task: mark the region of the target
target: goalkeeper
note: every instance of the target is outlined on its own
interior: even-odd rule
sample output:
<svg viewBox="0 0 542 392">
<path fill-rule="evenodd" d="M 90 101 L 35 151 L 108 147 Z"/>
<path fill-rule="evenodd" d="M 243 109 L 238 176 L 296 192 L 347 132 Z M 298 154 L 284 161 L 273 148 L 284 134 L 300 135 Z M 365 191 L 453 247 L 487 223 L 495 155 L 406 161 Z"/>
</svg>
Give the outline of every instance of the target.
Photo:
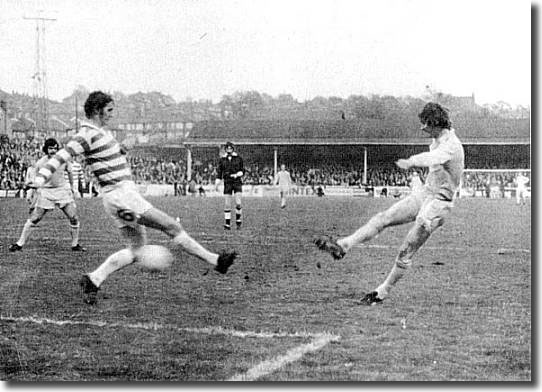
<svg viewBox="0 0 542 392">
<path fill-rule="evenodd" d="M 336 259 L 341 259 L 356 244 L 368 241 L 376 236 L 385 228 L 410 222 L 415 222 L 401 245 L 393 267 L 385 280 L 374 290 L 364 295 L 360 302 L 365 305 L 372 305 L 380 302 L 388 296 L 390 290 L 411 266 L 413 256 L 435 230 L 441 226 L 449 214 L 453 205 L 453 199 L 459 186 L 460 180 L 464 167 L 464 149 L 454 131 L 446 109 L 436 103 L 427 103 L 418 116 L 422 124 L 421 129 L 433 139 L 429 152 L 414 155 L 407 159 L 400 159 L 395 163 L 402 169 L 407 170 L 414 167 L 428 167 L 429 171 L 424 187 L 420 192 L 413 192 L 407 197 L 399 201 L 386 210 L 375 215 L 364 225 L 351 235 L 335 240 L 328 236 L 321 236 L 314 241 L 318 248 L 329 253 Z"/>
</svg>

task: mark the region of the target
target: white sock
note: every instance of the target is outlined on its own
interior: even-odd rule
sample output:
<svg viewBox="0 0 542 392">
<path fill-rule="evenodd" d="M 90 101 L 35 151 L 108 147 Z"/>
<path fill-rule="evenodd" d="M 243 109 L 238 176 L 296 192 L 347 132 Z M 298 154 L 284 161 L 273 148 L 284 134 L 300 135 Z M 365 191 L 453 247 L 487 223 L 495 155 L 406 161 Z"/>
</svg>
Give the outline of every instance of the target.
<svg viewBox="0 0 542 392">
<path fill-rule="evenodd" d="M 380 231 L 372 221 L 369 221 L 368 223 L 361 227 L 352 234 L 346 237 L 340 239 L 336 242 L 346 251 L 349 251 L 354 245 L 365 242 L 371 239 L 376 237 Z"/>
<path fill-rule="evenodd" d="M 25 223 L 19 239 L 16 244 L 22 247 L 23 246 L 33 230 L 36 226 L 32 223 L 30 219 L 28 219 Z"/>
<path fill-rule="evenodd" d="M 383 299 L 388 295 L 391 288 L 393 286 L 397 283 L 398 280 L 402 278 L 406 271 L 410 268 L 411 264 L 411 260 L 405 260 L 401 261 L 396 261 L 392 269 L 384 282 L 375 290 L 378 294 L 378 297 Z"/>
<path fill-rule="evenodd" d="M 80 225 L 79 223 L 76 225 L 70 225 L 71 232 L 72 242 L 71 246 L 74 247 L 79 244 L 79 233 Z"/>
<path fill-rule="evenodd" d="M 175 245 L 179 245 L 187 252 L 213 265 L 217 265 L 218 254 L 211 252 L 206 249 L 195 240 L 191 237 L 190 237 L 186 231 L 183 231 L 171 240 Z"/>
<path fill-rule="evenodd" d="M 107 278 L 110 274 L 125 267 L 130 264 L 134 262 L 134 255 L 130 249 L 125 248 L 111 255 L 94 271 L 88 274 L 89 277 L 94 284 L 99 287 Z"/>
</svg>

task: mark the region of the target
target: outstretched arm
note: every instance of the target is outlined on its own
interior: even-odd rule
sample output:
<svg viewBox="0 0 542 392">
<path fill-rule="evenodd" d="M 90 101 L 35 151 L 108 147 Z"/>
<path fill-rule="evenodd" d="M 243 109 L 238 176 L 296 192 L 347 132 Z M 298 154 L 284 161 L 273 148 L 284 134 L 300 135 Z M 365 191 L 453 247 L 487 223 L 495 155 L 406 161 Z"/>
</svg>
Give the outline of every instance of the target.
<svg viewBox="0 0 542 392">
<path fill-rule="evenodd" d="M 58 169 L 62 164 L 66 163 L 78 155 L 83 153 L 89 149 L 89 144 L 85 138 L 79 133 L 70 140 L 65 147 L 58 151 L 46 164 L 42 166 L 36 174 L 33 184 L 36 187 L 41 187 Z"/>
<path fill-rule="evenodd" d="M 412 156 L 407 159 L 400 159 L 396 162 L 397 166 L 401 168 L 406 170 L 412 167 L 429 167 L 434 165 L 443 164 L 451 159 L 451 153 L 445 149 L 437 148 L 435 150 L 418 154 Z"/>
</svg>

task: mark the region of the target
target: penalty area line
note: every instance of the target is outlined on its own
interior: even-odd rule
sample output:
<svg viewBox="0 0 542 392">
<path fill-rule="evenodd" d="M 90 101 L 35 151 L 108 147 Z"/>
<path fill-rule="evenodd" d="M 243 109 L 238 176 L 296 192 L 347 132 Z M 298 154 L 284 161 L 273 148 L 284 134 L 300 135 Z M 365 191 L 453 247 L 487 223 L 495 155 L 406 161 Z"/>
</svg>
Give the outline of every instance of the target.
<svg viewBox="0 0 542 392">
<path fill-rule="evenodd" d="M 38 324 L 50 324 L 60 326 L 90 326 L 106 328 L 140 329 L 153 331 L 162 330 L 172 330 L 182 332 L 200 333 L 214 335 L 224 335 L 233 337 L 248 338 L 279 338 L 283 337 L 298 338 L 316 338 L 324 335 L 335 336 L 325 333 L 319 333 L 297 332 L 293 333 L 281 332 L 267 332 L 245 331 L 213 326 L 196 328 L 194 327 L 178 327 L 174 325 L 151 322 L 145 323 L 122 323 L 91 320 L 56 320 L 47 318 L 30 316 L 21 316 L 17 317 L 0 315 L 0 321 L 15 322 L 24 322 Z"/>
<path fill-rule="evenodd" d="M 322 334 L 309 343 L 298 346 L 291 349 L 285 354 L 272 359 L 263 361 L 250 369 L 247 372 L 238 374 L 225 381 L 255 381 L 262 377 L 272 373 L 288 364 L 298 360 L 308 353 L 318 351 L 332 341 L 337 341 L 340 337 L 328 334 Z"/>
<path fill-rule="evenodd" d="M 108 328 L 141 329 L 155 331 L 163 329 L 184 332 L 200 333 L 216 335 L 225 335 L 233 337 L 248 338 L 282 338 L 286 337 L 295 338 L 306 338 L 313 339 L 308 343 L 297 346 L 287 351 L 286 354 L 278 356 L 272 359 L 261 362 L 244 373 L 240 373 L 226 380 L 227 381 L 254 381 L 277 370 L 290 363 L 298 360 L 308 353 L 318 351 L 332 341 L 338 341 L 340 336 L 327 333 L 319 333 L 297 332 L 293 333 L 281 332 L 268 332 L 242 331 L 217 327 L 187 328 L 180 328 L 169 324 L 149 323 L 111 323 L 103 321 L 89 320 L 90 321 L 74 320 L 57 320 L 41 317 L 25 316 L 16 317 L 0 315 L 0 321 L 29 323 L 40 324 L 48 324 L 60 326 L 90 326 Z"/>
</svg>

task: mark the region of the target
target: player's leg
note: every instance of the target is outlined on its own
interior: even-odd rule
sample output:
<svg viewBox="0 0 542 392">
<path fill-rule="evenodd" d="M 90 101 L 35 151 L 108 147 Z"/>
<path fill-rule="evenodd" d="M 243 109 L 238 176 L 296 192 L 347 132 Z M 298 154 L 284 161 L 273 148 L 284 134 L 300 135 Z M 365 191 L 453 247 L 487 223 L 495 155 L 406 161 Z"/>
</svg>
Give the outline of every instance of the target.
<svg viewBox="0 0 542 392">
<path fill-rule="evenodd" d="M 281 188 L 280 193 L 281 208 L 285 208 L 286 206 L 286 192 L 283 188 L 282 190 Z"/>
<path fill-rule="evenodd" d="M 113 273 L 133 263 L 138 249 L 145 245 L 146 241 L 146 232 L 145 227 L 133 223 L 119 228 L 121 234 L 127 243 L 127 247 L 116 252 L 107 257 L 105 261 L 94 271 L 83 276 L 80 283 L 82 293 L 84 302 L 92 305 L 96 303 L 97 299 L 97 293 L 100 287 L 107 278 Z"/>
<path fill-rule="evenodd" d="M 153 207 L 140 215 L 138 222 L 143 225 L 162 231 L 172 239 L 172 243 L 179 246 L 185 251 L 214 266 L 217 271 L 222 273 L 226 273 L 236 257 L 236 252 L 225 252 L 218 254 L 210 251 L 204 247 L 187 233 L 178 221 L 162 211 Z"/>
<path fill-rule="evenodd" d="M 227 230 L 231 230 L 231 210 L 232 198 L 233 190 L 230 186 L 225 183 L 224 186 L 224 229 Z"/>
<path fill-rule="evenodd" d="M 80 222 L 77 215 L 77 211 L 76 207 L 75 202 L 71 202 L 61 207 L 61 209 L 69 221 L 71 238 L 72 238 L 71 247 L 73 251 L 86 251 L 86 249 L 80 246 L 79 241 L 80 226 Z"/>
<path fill-rule="evenodd" d="M 240 229 L 242 224 L 242 207 L 241 203 L 242 199 L 242 194 L 241 189 L 237 188 L 234 193 L 235 200 L 236 218 L 236 225 L 237 229 Z"/>
<path fill-rule="evenodd" d="M 397 202 L 386 210 L 375 215 L 364 225 L 350 235 L 336 240 L 336 241 L 326 236 L 316 238 L 315 243 L 319 249 L 323 250 L 329 253 L 336 259 L 341 259 L 354 245 L 368 241 L 373 238 L 386 228 L 391 226 L 398 225 L 414 221 L 423 201 L 425 194 L 421 193 L 412 193 L 407 197 Z"/>
<path fill-rule="evenodd" d="M 371 240 L 383 230 L 388 227 L 402 224 L 414 221 L 423 201 L 423 196 L 418 197 L 414 194 L 399 201 L 386 210 L 375 215 L 364 225 L 349 236 L 339 239 L 337 242 L 347 253 L 354 245 Z"/>
<path fill-rule="evenodd" d="M 48 210 L 41 207 L 36 206 L 33 210 L 29 217 L 24 224 L 23 229 L 17 242 L 10 245 L 9 250 L 13 252 L 22 250 L 23 247 L 33 231 L 46 213 Z"/>
<path fill-rule="evenodd" d="M 391 289 L 404 275 L 410 268 L 412 264 L 412 259 L 414 255 L 428 239 L 433 232 L 443 225 L 445 219 L 449 214 L 451 210 L 451 202 L 436 200 L 429 200 L 423 204 L 417 217 L 414 226 L 410 229 L 401 246 L 392 269 L 382 284 L 381 284 L 373 291 L 365 295 L 361 301 L 362 304 L 371 305 L 375 303 L 380 302 L 387 297 Z"/>
</svg>

